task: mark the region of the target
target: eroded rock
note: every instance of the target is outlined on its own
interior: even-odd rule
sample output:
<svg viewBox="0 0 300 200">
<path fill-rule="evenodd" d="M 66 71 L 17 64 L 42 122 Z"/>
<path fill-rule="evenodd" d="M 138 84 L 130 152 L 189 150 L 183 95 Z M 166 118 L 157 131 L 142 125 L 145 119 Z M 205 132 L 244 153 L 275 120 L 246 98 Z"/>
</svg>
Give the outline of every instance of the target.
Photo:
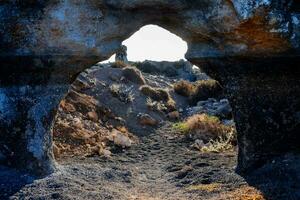
<svg viewBox="0 0 300 200">
<path fill-rule="evenodd" d="M 239 156 L 239 169 L 248 169 L 282 152 L 291 151 L 291 148 L 286 148 L 278 141 L 298 141 L 297 133 L 299 126 L 295 113 L 299 112 L 299 67 L 295 63 L 299 63 L 299 10 L 293 8 L 300 4 L 295 1 L 263 0 L 244 1 L 240 0 L 168 1 L 148 1 L 135 0 L 119 1 L 103 0 L 77 1 L 62 0 L 58 1 L 1 1 L 0 6 L 0 49 L 1 61 L 0 74 L 1 82 L 0 86 L 1 146 L 3 142 L 8 147 L 11 157 L 6 160 L 14 166 L 42 174 L 52 172 L 53 166 L 51 148 L 51 125 L 58 102 L 78 73 L 97 62 L 107 58 L 117 51 L 123 41 L 145 24 L 157 24 L 171 31 L 186 40 L 189 46 L 186 58 L 195 64 L 208 64 L 204 69 L 209 75 L 221 81 L 228 93 L 238 126 L 240 151 Z M 297 144 L 289 142 L 284 146 L 298 148 Z M 256 56 L 254 60 L 240 59 Z M 291 65 L 291 59 L 284 59 L 284 57 L 294 58 Z M 217 58 L 222 62 L 211 62 Z M 279 152 L 277 147 L 282 147 Z"/>
</svg>

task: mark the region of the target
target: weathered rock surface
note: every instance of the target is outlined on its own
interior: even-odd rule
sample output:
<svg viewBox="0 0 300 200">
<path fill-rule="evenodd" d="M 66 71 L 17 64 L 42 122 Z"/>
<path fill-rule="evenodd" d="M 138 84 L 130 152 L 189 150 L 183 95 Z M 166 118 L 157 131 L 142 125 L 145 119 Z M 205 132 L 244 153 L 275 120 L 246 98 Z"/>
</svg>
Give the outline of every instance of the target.
<svg viewBox="0 0 300 200">
<path fill-rule="evenodd" d="M 56 107 L 69 84 L 79 72 L 97 62 L 107 58 L 119 49 L 121 42 L 127 38 L 145 24 L 157 24 L 175 33 L 187 41 L 189 48 L 185 58 L 196 64 L 210 63 L 204 70 L 222 82 L 230 97 L 238 126 L 240 151 L 238 168 L 242 170 L 250 169 L 266 159 L 298 147 L 295 143 L 298 141 L 299 119 L 295 116 L 299 111 L 299 68 L 296 63 L 299 63 L 300 13 L 298 1 L 286 0 L 252 0 L 248 1 L 236 0 L 214 0 L 194 1 L 178 0 L 174 1 L 110 0 L 92 0 L 86 1 L 54 0 L 50 1 L 38 0 L 36 1 L 1 1 L 0 6 L 0 81 L 0 105 L 1 129 L 0 150 L 6 157 L 4 162 L 43 174 L 51 172 L 53 167 L 51 155 L 51 125 Z M 240 59 L 254 56 L 263 59 Z M 216 58 L 220 58 L 221 62 L 210 62 Z M 227 63 L 222 58 L 231 58 Z M 276 61 L 271 57 L 278 57 Z M 292 59 L 294 64 L 289 64 Z M 284 141 L 290 141 L 284 145 Z"/>
<path fill-rule="evenodd" d="M 216 116 L 222 119 L 232 119 L 232 109 L 228 100 L 226 99 L 222 99 L 219 101 L 213 98 L 209 98 L 208 100 L 204 101 L 199 101 L 196 106 L 188 108 L 187 111 L 188 115 L 191 116 L 195 114 L 203 114 L 201 113 L 207 114 L 212 116 Z"/>
<path fill-rule="evenodd" d="M 189 62 L 182 60 L 181 60 L 177 62 L 165 62 L 167 61 L 158 62 L 146 60 L 147 61 L 133 63 L 134 67 L 135 66 L 142 71 L 147 73 L 154 74 L 164 75 L 168 77 L 174 77 L 179 78 L 177 77 L 187 80 L 194 81 L 198 79 L 208 78 L 204 74 L 199 71 L 201 70 L 194 69 L 192 64 Z"/>
<path fill-rule="evenodd" d="M 238 133 L 239 153 L 239 160 L 238 169 L 242 172 L 246 172 L 257 167 L 279 155 L 289 152 L 298 151 L 299 147 L 299 130 L 300 122 L 297 113 L 300 109 L 300 70 L 298 66 L 299 58 L 294 58 L 279 58 L 247 59 L 233 64 L 231 60 L 217 60 L 203 67 L 210 71 L 212 77 L 218 79 L 224 87 L 229 100 L 232 107 Z"/>
</svg>

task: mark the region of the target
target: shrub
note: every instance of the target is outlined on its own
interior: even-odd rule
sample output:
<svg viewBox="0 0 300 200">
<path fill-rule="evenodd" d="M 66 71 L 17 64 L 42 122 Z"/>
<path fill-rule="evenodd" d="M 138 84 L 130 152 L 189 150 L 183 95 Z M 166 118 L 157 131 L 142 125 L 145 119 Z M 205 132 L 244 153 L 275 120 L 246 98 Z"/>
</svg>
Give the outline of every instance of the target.
<svg viewBox="0 0 300 200">
<path fill-rule="evenodd" d="M 190 102 L 193 104 L 197 103 L 198 101 L 205 100 L 209 98 L 212 98 L 220 96 L 222 92 L 222 88 L 218 81 L 213 80 L 209 79 L 211 80 L 203 80 L 195 82 L 195 86 L 194 93 L 188 98 L 190 98 Z"/>
<path fill-rule="evenodd" d="M 223 125 L 217 117 L 206 115 L 208 114 L 197 114 L 190 117 L 183 122 L 178 123 L 173 126 L 178 127 L 185 127 L 183 134 L 194 133 L 203 133 L 208 131 L 212 133 L 212 134 L 219 135 L 224 132 L 227 131 L 227 126 Z"/>
<path fill-rule="evenodd" d="M 233 127 L 223 125 L 220 120 L 216 117 L 211 116 L 204 114 L 197 114 L 190 117 L 183 122 L 180 122 L 173 125 L 173 128 L 183 134 L 189 135 L 195 139 L 199 139 L 205 141 L 203 142 L 207 142 L 221 138 L 227 138 L 229 134 L 233 131 Z"/>
<path fill-rule="evenodd" d="M 124 77 L 130 81 L 137 84 L 142 85 L 144 85 L 146 82 L 141 72 L 141 71 L 134 67 L 125 67 L 122 72 Z"/>
<path fill-rule="evenodd" d="M 178 82 L 173 85 L 175 92 L 179 94 L 180 95 L 187 97 L 191 96 L 194 92 L 195 90 L 195 86 L 191 82 L 183 80 L 182 80 Z"/>
<path fill-rule="evenodd" d="M 122 61 L 117 61 L 113 63 L 111 63 L 111 67 L 114 68 L 124 68 L 128 66 L 129 65 Z"/>
<path fill-rule="evenodd" d="M 197 81 L 192 83 L 188 81 L 186 81 L 182 80 L 174 84 L 174 91 L 180 95 L 184 96 L 189 98 L 191 104 L 195 104 L 199 101 L 209 99 L 207 98 L 217 97 L 221 94 L 222 90 L 222 88 L 218 82 L 214 80 L 205 80 Z"/>
<path fill-rule="evenodd" d="M 168 100 L 165 105 L 166 105 L 168 113 L 169 112 L 171 112 L 176 110 L 176 103 L 174 99 L 172 97 L 171 99 L 171 95 Z"/>
<path fill-rule="evenodd" d="M 127 87 L 124 85 L 116 84 L 112 84 L 109 88 L 112 95 L 117 98 L 121 101 L 125 103 L 131 103 L 133 102 L 135 98 L 133 93 L 132 91 L 132 87 Z"/>
<path fill-rule="evenodd" d="M 177 122 L 179 123 L 175 123 L 173 126 L 173 130 L 174 129 L 179 132 L 185 134 L 189 133 L 190 130 L 187 124 L 183 122 Z"/>
<path fill-rule="evenodd" d="M 168 91 L 163 89 L 157 88 L 152 88 L 151 86 L 145 85 L 140 87 L 140 91 L 145 95 L 149 97 L 147 100 L 147 105 L 150 109 L 155 110 L 167 112 L 175 111 L 176 109 L 176 103 L 171 96 Z"/>
<path fill-rule="evenodd" d="M 217 153 L 226 151 L 234 148 L 234 144 L 236 139 L 236 134 L 234 129 L 232 129 L 232 131 L 222 137 L 220 137 L 215 140 L 210 140 L 207 144 L 202 146 L 197 146 L 195 145 L 193 146 L 203 152 L 213 152 Z"/>
<path fill-rule="evenodd" d="M 167 111 L 167 108 L 163 102 L 159 101 L 153 101 L 149 96 L 146 101 L 146 104 L 148 108 L 149 109 L 153 111 L 163 112 Z"/>
<path fill-rule="evenodd" d="M 145 95 L 156 101 L 167 101 L 171 98 L 169 93 L 168 92 L 168 91 L 158 88 L 154 88 L 150 86 L 146 85 L 140 87 L 140 91 Z"/>
</svg>

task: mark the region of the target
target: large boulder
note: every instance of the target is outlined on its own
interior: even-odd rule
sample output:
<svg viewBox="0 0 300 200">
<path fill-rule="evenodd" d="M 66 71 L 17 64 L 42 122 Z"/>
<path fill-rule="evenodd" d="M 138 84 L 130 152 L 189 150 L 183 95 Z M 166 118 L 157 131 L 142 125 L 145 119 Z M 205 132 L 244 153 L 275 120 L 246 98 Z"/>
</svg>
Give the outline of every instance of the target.
<svg viewBox="0 0 300 200">
<path fill-rule="evenodd" d="M 173 32 L 189 43 L 186 58 L 194 64 L 203 65 L 205 70 L 210 76 L 219 80 L 224 86 L 232 103 L 238 130 L 240 151 L 238 167 L 241 171 L 250 170 L 267 159 L 298 148 L 297 130 L 299 130 L 299 68 L 296 63 L 299 63 L 300 18 L 298 1 L 286 0 L 210 0 L 194 1 L 178 0 L 174 1 L 166 0 L 85 0 L 81 1 L 63 0 L 38 0 L 34 1 L 1 1 L 0 6 L 0 124 L 0 146 L 1 160 L 6 164 L 29 170 L 40 175 L 53 172 L 53 162 L 51 150 L 51 126 L 58 102 L 78 73 L 89 66 L 107 58 L 117 51 L 123 41 L 144 25 L 156 24 Z"/>
</svg>

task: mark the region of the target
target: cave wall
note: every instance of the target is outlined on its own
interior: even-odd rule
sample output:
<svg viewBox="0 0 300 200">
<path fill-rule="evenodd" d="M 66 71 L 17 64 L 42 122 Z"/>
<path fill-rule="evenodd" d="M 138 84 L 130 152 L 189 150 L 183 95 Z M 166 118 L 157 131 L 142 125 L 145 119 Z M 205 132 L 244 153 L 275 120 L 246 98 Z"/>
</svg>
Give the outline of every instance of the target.
<svg viewBox="0 0 300 200">
<path fill-rule="evenodd" d="M 187 41 L 189 48 L 185 58 L 196 64 L 201 65 L 206 72 L 222 82 L 233 105 L 236 120 L 238 125 L 239 145 L 239 159 L 238 168 L 242 171 L 252 170 L 260 163 L 279 154 L 290 151 L 294 148 L 274 148 L 268 144 L 280 144 L 280 141 L 296 140 L 299 127 L 299 69 L 297 65 L 300 51 L 300 16 L 298 3 L 291 0 L 203 0 L 199 1 L 177 0 L 34 0 L 25 1 L 5 0 L 0 2 L 0 126 L 0 162 L 31 171 L 41 175 L 53 172 L 54 168 L 51 146 L 51 128 L 57 105 L 78 73 L 95 63 L 108 58 L 118 49 L 121 43 L 141 27 L 148 24 L 156 24 L 171 31 Z M 279 115 L 290 115 L 291 119 L 287 125 L 285 119 Z M 262 108 L 268 111 L 263 114 L 259 114 Z M 268 120 L 276 121 L 276 126 Z M 294 143 L 287 143 L 292 146 L 297 147 Z"/>
</svg>

